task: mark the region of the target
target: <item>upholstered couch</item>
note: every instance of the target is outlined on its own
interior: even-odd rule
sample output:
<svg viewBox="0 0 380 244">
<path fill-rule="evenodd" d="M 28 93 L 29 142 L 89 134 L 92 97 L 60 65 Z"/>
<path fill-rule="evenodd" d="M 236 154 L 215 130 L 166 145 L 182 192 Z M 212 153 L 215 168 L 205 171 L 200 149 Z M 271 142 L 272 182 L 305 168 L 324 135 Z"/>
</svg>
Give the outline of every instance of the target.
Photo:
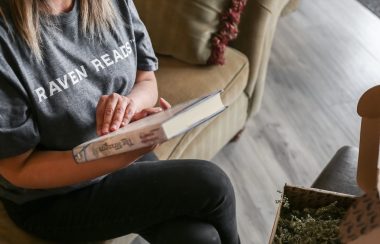
<svg viewBox="0 0 380 244">
<path fill-rule="evenodd" d="M 297 0 L 248 0 L 239 28 L 238 38 L 226 49 L 224 65 L 192 65 L 167 56 L 159 56 L 160 68 L 156 74 L 158 81 L 160 95 L 172 103 L 176 104 L 215 90 L 223 89 L 222 99 L 228 109 L 211 121 L 192 130 L 161 145 L 155 152 L 160 159 L 194 158 L 205 159 L 211 159 L 216 153 L 242 130 L 248 118 L 258 112 L 263 95 L 267 68 L 272 42 L 278 20 L 282 13 L 288 13 L 294 6 Z M 15 226 L 8 217 L 0 202 L 0 243 L 13 243 L 17 244 L 30 243 L 40 244 L 44 242 L 26 234 Z M 133 236 L 129 235 L 124 237 L 109 241 L 105 243 L 129 243 Z"/>
</svg>

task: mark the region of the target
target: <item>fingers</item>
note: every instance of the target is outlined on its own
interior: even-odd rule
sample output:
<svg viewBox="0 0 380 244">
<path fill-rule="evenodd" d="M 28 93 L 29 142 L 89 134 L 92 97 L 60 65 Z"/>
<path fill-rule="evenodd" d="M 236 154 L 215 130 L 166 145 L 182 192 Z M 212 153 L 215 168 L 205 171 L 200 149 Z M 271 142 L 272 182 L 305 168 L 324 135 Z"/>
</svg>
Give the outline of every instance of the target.
<svg viewBox="0 0 380 244">
<path fill-rule="evenodd" d="M 132 100 L 126 96 L 122 96 L 116 93 L 112 93 L 114 94 L 102 96 L 99 101 L 96 110 L 96 129 L 98 135 L 104 135 L 114 131 L 128 124 L 133 115 L 136 111 L 136 106 Z"/>
<path fill-rule="evenodd" d="M 126 107 L 124 115 L 122 120 L 121 125 L 123 127 L 129 123 L 136 112 L 137 109 L 135 104 L 132 99 L 129 99 L 127 107 Z"/>
<path fill-rule="evenodd" d="M 135 121 L 139 120 L 146 117 L 163 111 L 164 110 L 160 107 L 151 107 L 153 108 L 148 108 L 144 109 L 138 113 L 135 113 L 131 120 L 132 122 Z"/>
<path fill-rule="evenodd" d="M 146 117 L 153 114 L 161 112 L 170 108 L 171 108 L 171 106 L 169 102 L 162 98 L 160 98 L 159 102 L 161 107 L 156 107 L 148 108 L 144 109 L 138 113 L 135 113 L 131 120 L 132 121 L 136 121 Z"/>
<path fill-rule="evenodd" d="M 160 107 L 154 107 L 150 108 L 144 109 L 144 111 L 146 115 L 147 116 L 157 113 L 161 112 L 164 110 Z"/>
<path fill-rule="evenodd" d="M 104 115 L 104 109 L 106 104 L 107 98 L 109 96 L 101 96 L 101 98 L 100 98 L 96 108 L 96 132 L 99 136 L 102 135 L 102 127 Z"/>
<path fill-rule="evenodd" d="M 118 129 L 122 126 L 122 124 L 125 112 L 129 102 L 129 100 L 127 97 L 121 96 L 122 97 L 118 99 L 118 102 L 115 109 L 112 120 L 110 130 L 112 132 Z"/>
<path fill-rule="evenodd" d="M 166 110 L 170 108 L 171 108 L 171 104 L 165 100 L 165 99 L 161 97 L 159 101 L 160 103 L 160 107 L 161 105 L 162 109 Z"/>
<path fill-rule="evenodd" d="M 119 101 L 120 103 L 121 101 L 121 96 L 115 93 L 114 93 L 110 95 L 109 94 L 103 113 L 103 120 L 102 127 L 101 131 L 103 135 L 109 133 L 111 124 L 115 109 Z"/>
<path fill-rule="evenodd" d="M 96 110 L 96 131 L 98 135 L 104 135 L 117 130 L 118 129 L 125 126 L 132 121 L 135 121 L 156 113 L 169 109 L 171 106 L 169 102 L 162 98 L 159 99 L 160 107 L 147 108 L 136 114 L 137 107 L 133 100 L 128 97 L 113 93 L 114 94 L 102 96 L 99 101 Z"/>
<path fill-rule="evenodd" d="M 143 110 L 139 112 L 134 114 L 130 121 L 131 122 L 133 122 L 141 119 L 147 116 L 147 112 L 144 111 L 146 110 Z"/>
</svg>

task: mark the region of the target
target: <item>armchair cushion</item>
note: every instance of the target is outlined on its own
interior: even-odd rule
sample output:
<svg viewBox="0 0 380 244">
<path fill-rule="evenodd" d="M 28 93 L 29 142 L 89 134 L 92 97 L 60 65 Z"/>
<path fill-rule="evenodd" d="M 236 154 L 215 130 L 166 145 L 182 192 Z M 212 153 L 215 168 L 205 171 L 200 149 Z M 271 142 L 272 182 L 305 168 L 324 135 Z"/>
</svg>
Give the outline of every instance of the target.
<svg viewBox="0 0 380 244">
<path fill-rule="evenodd" d="M 160 54 L 169 55 L 183 61 L 193 64 L 224 64 L 224 51 L 228 42 L 236 37 L 237 33 L 237 25 L 240 20 L 240 15 L 247 0 L 149 0 L 133 0 L 141 18 L 146 26 L 150 35 L 155 51 Z"/>
<path fill-rule="evenodd" d="M 164 56 L 159 56 L 160 68 L 156 73 L 158 85 L 159 94 L 173 104 L 176 104 L 190 100 L 217 90 L 224 90 L 222 94 L 222 98 L 225 105 L 229 105 L 236 100 L 239 95 L 243 92 L 247 84 L 248 70 L 248 61 L 245 55 L 238 51 L 232 48 L 226 48 L 226 65 L 222 66 L 194 66 L 170 57 Z"/>
</svg>

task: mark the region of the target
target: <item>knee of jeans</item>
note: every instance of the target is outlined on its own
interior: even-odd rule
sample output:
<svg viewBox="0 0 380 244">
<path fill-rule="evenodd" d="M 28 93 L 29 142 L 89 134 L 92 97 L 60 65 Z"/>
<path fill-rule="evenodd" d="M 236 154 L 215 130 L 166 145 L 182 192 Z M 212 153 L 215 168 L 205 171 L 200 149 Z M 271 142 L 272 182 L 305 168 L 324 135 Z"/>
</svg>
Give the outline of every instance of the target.
<svg viewBox="0 0 380 244">
<path fill-rule="evenodd" d="M 211 162 L 202 160 L 198 160 L 194 163 L 197 170 L 197 175 L 195 180 L 197 184 L 201 184 L 198 186 L 205 191 L 206 191 L 209 197 L 213 196 L 216 198 L 220 198 L 229 199 L 235 201 L 235 197 L 233 187 L 231 182 L 229 178 L 225 172 L 221 168 L 215 164 Z"/>
<path fill-rule="evenodd" d="M 221 244 L 221 242 L 219 234 L 215 227 L 211 225 L 206 223 L 189 221 L 185 221 L 183 222 L 174 222 L 175 225 L 172 226 L 170 225 L 159 233 L 156 243 L 175 244 Z"/>
<path fill-rule="evenodd" d="M 219 234 L 217 230 L 211 225 L 206 225 L 208 226 L 201 228 L 203 229 L 198 229 L 192 233 L 192 235 L 194 239 L 191 243 L 206 244 L 221 244 L 221 242 Z"/>
</svg>

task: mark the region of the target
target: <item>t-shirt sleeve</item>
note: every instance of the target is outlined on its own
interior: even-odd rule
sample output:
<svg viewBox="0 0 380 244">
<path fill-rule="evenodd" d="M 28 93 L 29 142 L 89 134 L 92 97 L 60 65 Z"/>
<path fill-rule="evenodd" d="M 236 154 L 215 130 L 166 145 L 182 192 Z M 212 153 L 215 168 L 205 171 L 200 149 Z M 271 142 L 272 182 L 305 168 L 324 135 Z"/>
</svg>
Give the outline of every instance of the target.
<svg viewBox="0 0 380 244">
<path fill-rule="evenodd" d="M 132 19 L 132 21 L 135 37 L 135 41 L 137 52 L 137 67 L 139 70 L 150 71 L 154 71 L 158 69 L 158 60 L 154 52 L 152 45 L 151 40 L 145 26 L 141 20 L 139 16 L 136 8 L 132 0 L 128 0 L 128 3 Z"/>
<path fill-rule="evenodd" d="M 0 159 L 18 155 L 25 152 L 30 149 L 35 147 L 39 143 L 40 139 L 37 125 L 34 120 L 31 111 L 30 106 L 27 101 L 26 93 L 24 92 L 20 83 L 17 79 L 16 75 L 9 65 L 4 59 L 0 48 L 0 127 Z"/>
</svg>

